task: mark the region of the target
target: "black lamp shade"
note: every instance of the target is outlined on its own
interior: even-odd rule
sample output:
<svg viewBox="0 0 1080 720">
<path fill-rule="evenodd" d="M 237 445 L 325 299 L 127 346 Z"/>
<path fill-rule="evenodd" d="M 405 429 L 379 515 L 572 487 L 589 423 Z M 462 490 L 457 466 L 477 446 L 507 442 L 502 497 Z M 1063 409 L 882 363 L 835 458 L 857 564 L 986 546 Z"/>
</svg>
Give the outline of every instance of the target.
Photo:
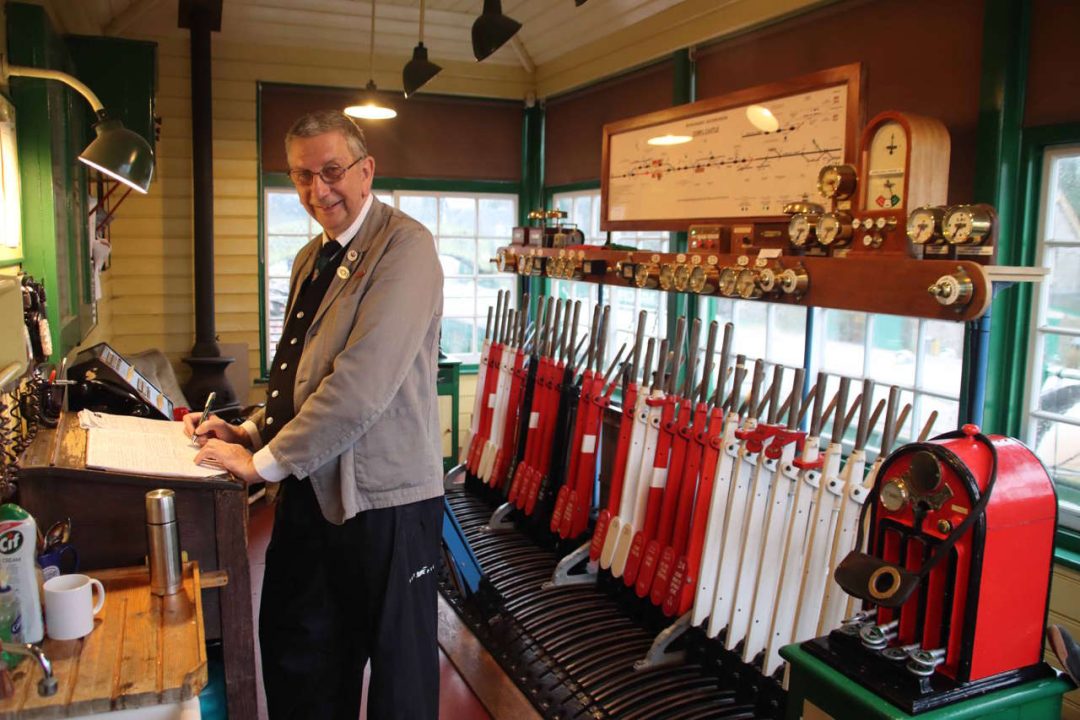
<svg viewBox="0 0 1080 720">
<path fill-rule="evenodd" d="M 154 165 L 154 153 L 145 139 L 133 131 L 126 129 L 119 120 L 103 119 L 95 125 L 97 136 L 79 156 L 80 161 L 144 194 L 147 192 L 153 177 Z"/>
<path fill-rule="evenodd" d="M 405 66 L 402 74 L 404 93 L 406 98 L 418 90 L 438 74 L 443 68 L 429 61 L 426 47 L 421 41 L 414 49 L 412 58 Z"/>
<path fill-rule="evenodd" d="M 521 27 L 520 23 L 502 14 L 500 0 L 485 0 L 482 14 L 477 18 L 472 27 L 472 41 L 474 56 L 480 62 L 489 56 L 514 36 Z"/>
</svg>

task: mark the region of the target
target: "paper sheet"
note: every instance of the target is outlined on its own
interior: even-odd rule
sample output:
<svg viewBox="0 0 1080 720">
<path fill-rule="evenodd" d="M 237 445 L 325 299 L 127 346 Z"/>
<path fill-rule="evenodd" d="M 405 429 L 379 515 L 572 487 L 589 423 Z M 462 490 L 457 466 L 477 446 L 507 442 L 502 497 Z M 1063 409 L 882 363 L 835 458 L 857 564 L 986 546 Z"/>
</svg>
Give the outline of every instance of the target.
<svg viewBox="0 0 1080 720">
<path fill-rule="evenodd" d="M 198 449 L 183 431 L 183 423 L 98 413 L 83 410 L 79 412 L 80 425 L 87 429 L 87 448 L 86 467 L 92 468 L 170 477 L 202 478 L 222 476 L 226 474 L 220 467 L 196 465 L 194 461 Z"/>
</svg>

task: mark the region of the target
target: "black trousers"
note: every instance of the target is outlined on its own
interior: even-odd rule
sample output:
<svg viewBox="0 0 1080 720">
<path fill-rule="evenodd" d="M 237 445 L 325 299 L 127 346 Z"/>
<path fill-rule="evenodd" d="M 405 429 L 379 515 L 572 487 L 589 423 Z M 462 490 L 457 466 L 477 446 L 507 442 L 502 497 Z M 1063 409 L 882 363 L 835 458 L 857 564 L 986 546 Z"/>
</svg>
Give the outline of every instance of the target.
<svg viewBox="0 0 1080 720">
<path fill-rule="evenodd" d="M 371 670 L 367 710 L 370 720 L 396 719 L 433 720 L 438 716 L 439 678 L 436 585 L 443 503 L 441 497 L 397 507 L 362 512 L 339 527 L 326 521 L 320 511 L 310 481 L 284 480 L 267 554 L 259 620 L 262 666 L 270 720 L 327 719 L 357 720 L 361 706 L 363 668 L 370 658 Z"/>
</svg>

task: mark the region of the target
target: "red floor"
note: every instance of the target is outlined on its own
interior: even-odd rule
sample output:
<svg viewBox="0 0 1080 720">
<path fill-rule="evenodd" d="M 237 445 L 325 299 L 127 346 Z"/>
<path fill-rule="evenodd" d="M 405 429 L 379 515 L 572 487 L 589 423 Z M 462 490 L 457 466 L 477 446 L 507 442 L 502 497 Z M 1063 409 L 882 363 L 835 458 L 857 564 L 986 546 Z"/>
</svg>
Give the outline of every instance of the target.
<svg viewBox="0 0 1080 720">
<path fill-rule="evenodd" d="M 440 649 L 441 678 L 440 683 L 440 720 L 490 720 L 491 717 Z M 248 555 L 250 563 L 255 627 L 258 627 L 258 611 L 265 561 L 265 550 L 269 541 L 273 519 L 273 509 L 262 500 L 251 506 L 250 517 Z M 266 720 L 265 696 L 260 682 L 258 686 L 258 700 L 259 720 Z M 259 663 L 258 637 L 256 636 L 256 657 L 257 671 L 261 678 Z M 366 709 L 360 714 L 360 720 L 366 720 Z M 368 674 L 365 670 L 365 697 L 367 688 Z"/>
</svg>

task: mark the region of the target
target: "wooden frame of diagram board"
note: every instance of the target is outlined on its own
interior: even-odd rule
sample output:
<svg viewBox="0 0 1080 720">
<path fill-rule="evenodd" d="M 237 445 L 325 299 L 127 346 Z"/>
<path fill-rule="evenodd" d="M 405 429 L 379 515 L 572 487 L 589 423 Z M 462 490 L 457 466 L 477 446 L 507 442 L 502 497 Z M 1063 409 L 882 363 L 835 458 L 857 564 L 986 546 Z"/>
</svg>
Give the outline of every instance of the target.
<svg viewBox="0 0 1080 720">
<path fill-rule="evenodd" d="M 822 166 L 833 163 L 852 163 L 856 159 L 858 132 L 864 115 L 861 64 L 854 63 L 618 121 L 603 127 L 601 186 L 601 230 L 657 230 L 684 231 L 694 224 L 775 221 L 786 218 L 781 207 L 788 202 L 803 200 L 824 203 L 816 194 L 816 176 Z M 762 132 L 751 124 L 745 111 L 752 105 L 772 108 L 779 127 L 775 132 Z M 645 140 L 660 134 L 688 134 L 694 141 L 660 148 L 645 144 Z"/>
</svg>

